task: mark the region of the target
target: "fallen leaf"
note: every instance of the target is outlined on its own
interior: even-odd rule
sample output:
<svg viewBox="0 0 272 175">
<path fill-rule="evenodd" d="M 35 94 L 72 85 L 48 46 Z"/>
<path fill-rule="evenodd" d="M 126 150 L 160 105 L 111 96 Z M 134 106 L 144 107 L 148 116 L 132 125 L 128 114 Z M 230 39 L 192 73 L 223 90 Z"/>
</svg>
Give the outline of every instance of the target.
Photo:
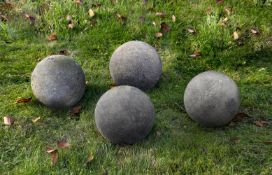
<svg viewBox="0 0 272 175">
<path fill-rule="evenodd" d="M 172 22 L 174 22 L 175 24 L 176 20 L 176 16 L 174 15 L 172 15 Z"/>
<path fill-rule="evenodd" d="M 190 57 L 195 58 L 197 58 L 201 56 L 201 52 L 199 50 L 195 50 L 197 51 L 194 51 L 194 53 L 190 55 Z"/>
<path fill-rule="evenodd" d="M 233 33 L 233 38 L 235 41 L 239 39 L 239 35 L 237 31 L 236 31 L 234 32 Z"/>
<path fill-rule="evenodd" d="M 62 149 L 69 148 L 71 147 L 71 144 L 69 143 L 68 142 L 66 139 L 63 139 L 57 142 L 57 146 Z"/>
<path fill-rule="evenodd" d="M 127 17 L 124 16 L 118 13 L 117 12 L 117 17 L 121 22 L 125 23 L 127 21 Z"/>
<path fill-rule="evenodd" d="M 232 120 L 232 122 L 241 122 L 245 119 L 243 118 L 248 118 L 249 117 L 246 113 L 240 112 L 239 114 L 238 112 Z"/>
<path fill-rule="evenodd" d="M 51 165 L 55 165 L 57 163 L 58 155 L 58 150 L 51 147 L 48 147 L 47 149 L 47 153 L 49 153 L 51 157 Z"/>
<path fill-rule="evenodd" d="M 225 17 L 222 21 L 225 23 L 229 20 L 228 17 Z"/>
<path fill-rule="evenodd" d="M 77 5 L 81 5 L 82 4 L 82 0 L 75 0 L 75 2 Z"/>
<path fill-rule="evenodd" d="M 156 38 L 160 38 L 164 35 L 160 32 L 156 32 L 158 33 L 155 33 L 155 36 Z"/>
<path fill-rule="evenodd" d="M 14 121 L 13 117 L 9 116 L 5 116 L 3 119 L 4 121 L 4 125 L 11 126 L 14 122 Z"/>
<path fill-rule="evenodd" d="M 85 164 L 88 165 L 93 161 L 94 157 L 91 153 L 88 157 L 88 158 Z"/>
<path fill-rule="evenodd" d="M 225 8 L 224 11 L 226 14 L 227 15 L 229 16 L 231 13 L 231 9 L 229 8 Z"/>
<path fill-rule="evenodd" d="M 74 115 L 79 115 L 81 111 L 81 106 L 77 106 L 73 107 L 70 111 L 71 114 Z"/>
<path fill-rule="evenodd" d="M 159 17 L 165 17 L 167 15 L 165 13 L 161 12 L 156 12 L 156 14 L 155 15 Z"/>
<path fill-rule="evenodd" d="M 57 35 L 54 33 L 50 34 L 48 37 L 48 41 L 53 41 L 57 40 Z"/>
<path fill-rule="evenodd" d="M 269 124 L 269 122 L 268 121 L 258 120 L 259 121 L 254 121 L 254 124 L 259 127 L 263 127 Z"/>
<path fill-rule="evenodd" d="M 192 34 L 195 34 L 196 32 L 197 31 L 193 28 L 188 28 L 187 31 Z"/>
<path fill-rule="evenodd" d="M 88 13 L 90 18 L 91 16 L 91 19 L 94 15 L 95 17 L 95 14 L 93 10 L 91 9 L 89 9 Z"/>
<path fill-rule="evenodd" d="M 69 23 L 71 24 L 68 24 L 68 29 L 73 29 L 74 28 L 74 24 L 73 23 Z"/>
<path fill-rule="evenodd" d="M 240 142 L 240 138 L 238 137 L 231 137 L 230 140 L 231 142 L 238 143 Z"/>
<path fill-rule="evenodd" d="M 164 22 L 162 22 L 160 26 L 161 31 L 165 33 L 169 32 L 170 30 L 169 26 Z"/>
<path fill-rule="evenodd" d="M 272 143 L 272 141 L 265 141 L 262 143 L 269 145 L 271 145 Z"/>
<path fill-rule="evenodd" d="M 32 119 L 32 121 L 33 123 L 37 123 L 41 118 L 42 117 L 36 117 L 38 118 Z"/>
<path fill-rule="evenodd" d="M 18 98 L 16 99 L 16 103 L 27 103 L 31 101 L 32 101 L 32 97 L 28 97 L 30 98 Z"/>
<path fill-rule="evenodd" d="M 66 20 L 69 24 L 70 23 L 72 22 L 72 16 L 71 15 L 67 15 Z"/>
<path fill-rule="evenodd" d="M 216 3 L 219 4 L 223 3 L 225 1 L 223 0 L 216 0 Z"/>
<path fill-rule="evenodd" d="M 251 31 L 252 34 L 257 35 L 259 34 L 259 30 L 256 28 L 252 28 Z"/>
</svg>

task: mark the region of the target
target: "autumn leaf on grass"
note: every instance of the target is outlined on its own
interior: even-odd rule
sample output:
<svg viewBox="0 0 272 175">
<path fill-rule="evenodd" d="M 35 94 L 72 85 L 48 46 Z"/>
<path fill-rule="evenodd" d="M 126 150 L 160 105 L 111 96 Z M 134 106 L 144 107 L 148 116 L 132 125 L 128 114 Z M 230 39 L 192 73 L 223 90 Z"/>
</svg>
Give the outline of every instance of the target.
<svg viewBox="0 0 272 175">
<path fill-rule="evenodd" d="M 164 35 L 160 32 L 156 32 L 158 33 L 155 33 L 155 36 L 156 38 L 160 38 Z"/>
<path fill-rule="evenodd" d="M 53 33 L 48 36 L 48 41 L 53 41 L 57 40 L 57 36 L 56 33 Z"/>
<path fill-rule="evenodd" d="M 38 118 L 32 119 L 32 121 L 33 123 L 37 123 L 41 118 L 42 117 L 36 117 Z"/>
<path fill-rule="evenodd" d="M 263 127 L 269 124 L 269 122 L 268 121 L 258 120 L 253 122 L 255 123 L 254 124 L 259 127 Z"/>
<path fill-rule="evenodd" d="M 229 8 L 225 8 L 224 10 L 225 14 L 229 16 L 231 13 L 231 9 Z"/>
<path fill-rule="evenodd" d="M 94 157 L 91 153 L 88 157 L 88 158 L 85 164 L 88 166 L 88 164 L 89 166 L 92 161 L 93 161 Z"/>
<path fill-rule="evenodd" d="M 22 97 L 16 99 L 16 103 L 27 103 L 32 101 L 32 97 L 26 98 L 20 98 Z"/>
<path fill-rule="evenodd" d="M 73 107 L 70 111 L 71 114 L 74 115 L 79 115 L 81 111 L 81 106 L 77 106 Z"/>
<path fill-rule="evenodd" d="M 82 4 L 82 0 L 75 0 L 75 2 L 77 5 L 81 5 Z"/>
<path fill-rule="evenodd" d="M 225 1 L 223 0 L 216 0 L 216 3 L 219 4 L 223 3 Z"/>
<path fill-rule="evenodd" d="M 246 113 L 240 112 L 239 114 L 238 112 L 232 120 L 232 122 L 242 122 L 244 119 L 249 117 Z"/>
<path fill-rule="evenodd" d="M 195 34 L 196 32 L 197 31 L 193 28 L 188 28 L 187 31 L 192 34 Z"/>
<path fill-rule="evenodd" d="M 90 18 L 91 16 L 91 18 L 95 16 L 95 14 L 93 10 L 91 9 L 90 8 L 88 12 L 89 16 Z"/>
<path fill-rule="evenodd" d="M 163 12 L 156 12 L 156 14 L 155 15 L 159 17 L 165 17 L 167 15 Z"/>
<path fill-rule="evenodd" d="M 253 35 L 258 35 L 260 33 L 258 29 L 257 28 L 253 28 L 252 27 L 251 32 Z"/>
<path fill-rule="evenodd" d="M 55 165 L 57 163 L 58 157 L 58 150 L 51 147 L 48 147 L 47 149 L 47 153 L 49 153 L 51 157 L 51 165 Z"/>
<path fill-rule="evenodd" d="M 13 117 L 9 116 L 5 116 L 3 119 L 4 121 L 4 125 L 11 126 L 14 122 L 14 121 Z"/>
<path fill-rule="evenodd" d="M 116 15 L 119 20 L 123 23 L 127 22 L 127 17 L 124 16 L 118 13 Z"/>
<path fill-rule="evenodd" d="M 164 22 L 162 22 L 160 26 L 161 31 L 164 33 L 166 33 L 170 31 L 170 27 Z"/>
<path fill-rule="evenodd" d="M 233 32 L 233 37 L 234 41 L 237 41 L 239 39 L 239 35 L 237 31 Z"/>
<path fill-rule="evenodd" d="M 200 50 L 195 50 L 193 54 L 190 55 L 190 57 L 195 58 L 197 58 L 201 56 L 201 54 Z"/>
<path fill-rule="evenodd" d="M 62 149 L 69 148 L 71 147 L 71 144 L 69 143 L 68 142 L 66 139 L 61 139 L 63 140 L 59 140 L 57 143 L 57 146 Z"/>
</svg>

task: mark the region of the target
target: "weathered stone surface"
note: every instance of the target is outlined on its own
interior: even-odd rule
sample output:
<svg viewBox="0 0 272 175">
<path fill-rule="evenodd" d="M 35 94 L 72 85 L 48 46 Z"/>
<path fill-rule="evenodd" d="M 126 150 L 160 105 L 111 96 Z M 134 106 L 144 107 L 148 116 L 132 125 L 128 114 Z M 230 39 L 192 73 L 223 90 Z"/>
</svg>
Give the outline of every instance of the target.
<svg viewBox="0 0 272 175">
<path fill-rule="evenodd" d="M 185 108 L 189 116 L 194 120 L 205 126 L 210 127 L 217 127 L 225 125 L 229 123 L 233 118 L 239 109 L 240 103 L 240 95 L 239 90 L 237 86 L 234 81 L 227 76 L 222 73 L 217 72 L 213 71 L 206 71 L 194 77 L 189 83 L 186 88 L 184 96 L 184 102 Z"/>
<path fill-rule="evenodd" d="M 111 58 L 109 68 L 110 66 L 110 73 L 112 78 L 117 85 L 128 85 L 140 88 L 140 89 L 145 90 L 153 88 L 160 78 L 162 71 L 162 66 L 160 58 L 155 49 L 147 43 L 139 41 L 130 41 L 125 43 L 116 49 L 113 54 Z"/>
<path fill-rule="evenodd" d="M 54 108 L 63 108 L 70 107 L 76 104 L 82 97 L 84 93 L 85 89 L 85 76 L 83 71 L 80 66 L 73 59 L 63 55 L 53 55 L 48 57 L 47 57 L 37 64 L 32 74 L 31 79 L 31 84 L 33 93 L 38 100 L 47 106 Z"/>
<path fill-rule="evenodd" d="M 147 136 L 150 131 L 152 127 L 155 116 L 154 108 L 152 103 L 147 95 L 143 92 L 137 88 L 130 86 L 119 86 L 111 89 L 104 94 L 99 100 L 96 106 L 95 113 L 95 119 L 96 125 L 99 131 L 102 135 L 113 143 L 118 144 L 132 144 L 143 138 Z"/>
</svg>

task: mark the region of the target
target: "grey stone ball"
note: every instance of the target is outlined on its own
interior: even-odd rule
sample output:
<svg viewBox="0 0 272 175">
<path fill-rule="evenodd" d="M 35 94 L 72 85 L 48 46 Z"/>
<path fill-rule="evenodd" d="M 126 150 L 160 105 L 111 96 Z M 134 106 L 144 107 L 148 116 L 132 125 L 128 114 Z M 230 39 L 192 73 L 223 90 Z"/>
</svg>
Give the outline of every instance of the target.
<svg viewBox="0 0 272 175">
<path fill-rule="evenodd" d="M 235 82 L 227 76 L 225 74 L 213 71 L 207 71 L 197 75 L 190 81 L 185 90 L 184 99 L 184 103 L 186 111 L 190 117 L 194 120 L 207 127 L 217 127 L 225 125 L 229 123 L 234 117 L 237 113 L 239 109 L 240 103 L 240 95 L 239 90 Z"/>
<path fill-rule="evenodd" d="M 96 125 L 99 131 L 102 135 L 104 137 L 114 144 L 132 144 L 146 137 L 152 128 L 155 116 L 154 108 L 152 103 L 147 95 L 139 89 L 131 86 L 117 86 L 107 91 L 99 100 L 96 106 L 95 111 L 95 119 Z"/>
<path fill-rule="evenodd" d="M 41 102 L 47 106 L 53 108 L 65 108 L 70 107 L 76 104 L 82 97 L 84 93 L 85 89 L 85 77 L 84 73 L 82 69 L 72 58 L 62 55 L 54 55 L 47 57 L 38 63 L 32 73 L 31 80 L 31 84 L 33 93 L 36 98 Z"/>
<path fill-rule="evenodd" d="M 113 80 L 117 85 L 128 85 L 140 88 L 142 90 L 146 90 L 151 88 L 155 86 L 155 85 L 159 80 L 161 76 L 162 70 L 162 66 L 160 58 L 157 52 L 153 47 L 146 43 L 141 41 L 130 41 L 125 43 L 116 49 L 113 54 L 110 60 L 109 69 L 110 67 L 110 73 Z"/>
</svg>

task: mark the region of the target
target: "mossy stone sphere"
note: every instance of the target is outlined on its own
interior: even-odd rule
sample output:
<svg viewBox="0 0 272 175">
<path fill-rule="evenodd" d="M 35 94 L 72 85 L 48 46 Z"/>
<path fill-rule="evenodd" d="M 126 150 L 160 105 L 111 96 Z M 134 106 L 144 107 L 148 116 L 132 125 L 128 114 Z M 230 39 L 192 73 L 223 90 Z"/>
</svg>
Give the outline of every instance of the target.
<svg viewBox="0 0 272 175">
<path fill-rule="evenodd" d="M 184 102 L 185 108 L 189 116 L 194 120 L 207 127 L 217 127 L 225 125 L 229 123 L 234 117 L 237 113 L 239 109 L 240 103 L 240 95 L 239 90 L 237 86 L 234 81 L 227 76 L 225 74 L 213 71 L 206 71 L 195 76 L 189 83 L 186 88 L 184 96 Z"/>
<path fill-rule="evenodd" d="M 159 80 L 161 76 L 162 70 L 162 66 L 160 58 L 155 48 L 144 42 L 138 41 L 130 41 L 125 43 L 116 49 L 113 54 L 110 60 L 110 73 L 113 80 L 117 85 L 128 85 L 136 87 L 142 90 L 146 90 L 151 88 L 155 86 L 155 85 Z"/>
<path fill-rule="evenodd" d="M 155 116 L 154 108 L 152 103 L 147 95 L 139 89 L 131 86 L 119 86 L 111 89 L 106 92 L 99 100 L 96 106 L 95 111 L 95 119 L 96 125 L 99 131 L 102 135 L 104 137 L 114 144 L 132 144 L 146 137 L 152 128 Z"/>
<path fill-rule="evenodd" d="M 67 108 L 72 106 L 79 102 L 83 95 L 85 90 L 85 77 L 84 73 L 82 69 L 72 58 L 62 55 L 53 55 L 48 57 L 47 57 L 38 63 L 32 73 L 31 80 L 31 84 L 33 93 L 38 100 L 42 103 L 49 107 L 54 108 Z"/>
</svg>

